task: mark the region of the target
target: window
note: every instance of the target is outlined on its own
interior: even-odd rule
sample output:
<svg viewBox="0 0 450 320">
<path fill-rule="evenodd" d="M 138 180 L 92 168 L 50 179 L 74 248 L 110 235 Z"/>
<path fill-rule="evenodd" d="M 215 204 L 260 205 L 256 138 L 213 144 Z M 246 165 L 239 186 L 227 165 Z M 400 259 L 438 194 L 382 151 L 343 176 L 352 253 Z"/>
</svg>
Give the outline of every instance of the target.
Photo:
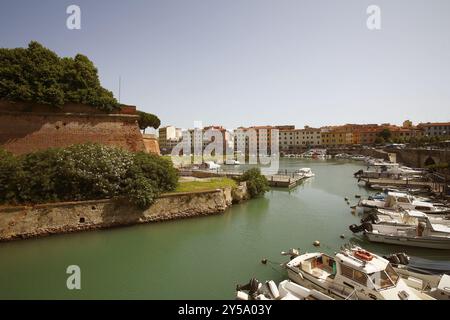
<svg viewBox="0 0 450 320">
<path fill-rule="evenodd" d="M 343 276 L 347 277 L 347 278 L 363 285 L 366 286 L 368 280 L 367 275 L 362 272 L 351 268 L 347 266 L 341 264 L 341 272 Z"/>
<path fill-rule="evenodd" d="M 385 289 L 394 286 L 394 284 L 388 276 L 386 272 L 384 271 L 380 271 L 382 272 L 376 272 L 369 275 L 370 278 L 375 286 L 376 289 Z"/>
<path fill-rule="evenodd" d="M 390 264 L 388 264 L 385 270 L 388 275 L 392 281 L 396 284 L 398 282 L 399 276 Z"/>
<path fill-rule="evenodd" d="M 403 203 L 409 203 L 409 199 L 405 197 L 401 197 L 397 199 L 398 202 Z"/>
<path fill-rule="evenodd" d="M 352 279 L 353 275 L 353 269 L 351 269 L 351 268 L 341 264 L 341 271 L 342 275 L 350 279 Z"/>
<path fill-rule="evenodd" d="M 357 270 L 354 270 L 353 275 L 353 280 L 365 286 L 367 285 L 367 277 L 364 273 Z"/>
</svg>

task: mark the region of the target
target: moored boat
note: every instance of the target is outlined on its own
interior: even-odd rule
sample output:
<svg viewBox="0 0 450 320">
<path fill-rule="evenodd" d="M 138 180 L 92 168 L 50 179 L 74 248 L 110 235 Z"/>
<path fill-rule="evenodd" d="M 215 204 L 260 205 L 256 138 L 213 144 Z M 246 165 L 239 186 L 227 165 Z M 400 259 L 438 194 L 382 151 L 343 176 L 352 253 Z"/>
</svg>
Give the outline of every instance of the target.
<svg viewBox="0 0 450 320">
<path fill-rule="evenodd" d="M 450 227 L 447 225 L 432 223 L 426 214 L 415 211 L 410 211 L 406 213 L 409 219 L 413 219 L 416 223 L 408 224 L 396 224 L 384 223 L 378 224 L 370 222 L 364 222 L 361 226 L 352 225 L 348 228 L 354 233 L 364 232 L 362 233 L 369 241 L 382 243 L 428 248 L 450 250 Z"/>
<path fill-rule="evenodd" d="M 224 161 L 225 165 L 240 165 L 240 162 L 238 160 L 232 159 L 228 159 Z"/>
<path fill-rule="evenodd" d="M 333 298 L 319 291 L 313 289 L 309 289 L 302 286 L 289 280 L 285 280 L 279 283 L 278 288 L 273 280 L 267 281 L 263 284 L 253 277 L 249 282 L 250 283 L 240 286 L 239 284 L 236 289 L 236 299 L 239 300 L 334 300 Z"/>
<path fill-rule="evenodd" d="M 450 226 L 450 220 L 448 215 L 439 215 L 435 214 L 431 215 L 427 215 L 422 212 L 414 210 L 402 210 L 396 211 L 380 209 L 376 209 L 371 212 L 365 214 L 361 221 L 361 222 L 365 222 L 370 221 L 377 224 L 405 225 L 411 225 L 416 226 L 418 222 L 417 217 L 428 218 L 432 224 L 439 224 L 443 225 Z"/>
<path fill-rule="evenodd" d="M 356 212 L 360 214 L 370 211 L 374 209 L 380 209 L 393 210 L 404 209 L 415 210 L 429 214 L 441 214 L 450 213 L 450 208 L 447 207 L 440 204 L 435 204 L 430 202 L 420 201 L 415 197 L 411 195 L 405 193 L 397 192 L 388 192 L 384 200 L 368 200 L 364 199 L 360 200 L 356 208 Z"/>
<path fill-rule="evenodd" d="M 300 254 L 295 254 L 291 256 L 291 260 L 285 264 L 288 274 L 289 279 L 303 286 L 325 292 L 338 299 L 397 300 L 433 300 L 433 298 L 414 288 L 408 286 L 404 280 L 396 273 L 389 261 L 379 256 L 362 249 L 362 248 L 354 246 L 355 247 L 345 248 L 333 256 L 328 255 L 320 252 Z"/>
<path fill-rule="evenodd" d="M 295 171 L 295 174 L 301 176 L 305 178 L 310 178 L 315 176 L 315 175 L 310 168 L 302 168 Z"/>
</svg>

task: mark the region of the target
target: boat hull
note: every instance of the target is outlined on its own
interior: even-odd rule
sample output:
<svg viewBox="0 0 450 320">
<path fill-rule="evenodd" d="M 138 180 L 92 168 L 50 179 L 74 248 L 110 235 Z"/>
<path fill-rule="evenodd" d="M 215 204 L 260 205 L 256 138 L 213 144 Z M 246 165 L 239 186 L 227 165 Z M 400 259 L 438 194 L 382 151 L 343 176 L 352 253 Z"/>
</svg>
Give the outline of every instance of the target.
<svg viewBox="0 0 450 320">
<path fill-rule="evenodd" d="M 424 238 L 402 236 L 388 235 L 384 234 L 380 234 L 369 232 L 365 232 L 365 235 L 369 241 L 374 242 L 407 246 L 408 246 L 437 249 L 450 250 L 450 239 L 440 239 L 430 238 L 422 237 Z"/>
</svg>

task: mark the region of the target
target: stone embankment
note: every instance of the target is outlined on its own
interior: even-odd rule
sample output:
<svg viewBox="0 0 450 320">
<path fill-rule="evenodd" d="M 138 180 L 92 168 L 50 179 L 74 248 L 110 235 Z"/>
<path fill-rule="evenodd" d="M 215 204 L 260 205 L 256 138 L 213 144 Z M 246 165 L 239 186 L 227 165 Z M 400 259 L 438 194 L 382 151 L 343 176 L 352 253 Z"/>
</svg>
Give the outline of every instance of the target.
<svg viewBox="0 0 450 320">
<path fill-rule="evenodd" d="M 244 183 L 234 190 L 229 188 L 198 192 L 162 194 L 152 206 L 145 210 L 137 208 L 122 200 L 117 199 L 44 204 L 32 206 L 6 206 L 0 207 L 0 241 L 4 241 L 56 234 L 106 228 L 192 217 L 213 215 L 222 213 L 232 204 L 248 199 L 248 194 Z"/>
</svg>

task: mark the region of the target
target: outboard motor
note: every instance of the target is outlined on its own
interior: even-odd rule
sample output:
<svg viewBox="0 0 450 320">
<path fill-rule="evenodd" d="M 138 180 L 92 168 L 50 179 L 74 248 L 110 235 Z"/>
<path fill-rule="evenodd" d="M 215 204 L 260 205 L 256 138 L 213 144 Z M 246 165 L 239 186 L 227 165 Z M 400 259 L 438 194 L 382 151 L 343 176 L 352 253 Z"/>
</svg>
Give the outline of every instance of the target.
<svg viewBox="0 0 450 320">
<path fill-rule="evenodd" d="M 361 219 L 361 223 L 372 222 L 370 223 L 376 224 L 378 221 L 378 216 L 374 213 L 370 213 L 368 214 L 364 217 Z"/>
<path fill-rule="evenodd" d="M 236 287 L 236 291 L 239 291 L 244 290 L 248 291 L 248 294 L 252 300 L 256 299 L 256 298 L 258 295 L 258 291 L 260 286 L 260 282 L 255 278 L 252 278 L 247 284 L 243 285 L 237 285 Z"/>
<path fill-rule="evenodd" d="M 396 265 L 408 265 L 409 263 L 409 256 L 404 253 L 395 253 L 388 256 L 383 256 L 383 258 L 387 259 L 391 264 Z"/>
<path fill-rule="evenodd" d="M 354 177 L 358 177 L 362 175 L 364 171 L 361 169 L 359 170 L 358 171 L 354 173 Z"/>
<path fill-rule="evenodd" d="M 357 233 L 365 231 L 369 231 L 369 232 L 373 230 L 372 224 L 368 222 L 364 222 L 359 226 L 355 224 L 354 224 L 348 227 L 353 233 Z"/>
</svg>

